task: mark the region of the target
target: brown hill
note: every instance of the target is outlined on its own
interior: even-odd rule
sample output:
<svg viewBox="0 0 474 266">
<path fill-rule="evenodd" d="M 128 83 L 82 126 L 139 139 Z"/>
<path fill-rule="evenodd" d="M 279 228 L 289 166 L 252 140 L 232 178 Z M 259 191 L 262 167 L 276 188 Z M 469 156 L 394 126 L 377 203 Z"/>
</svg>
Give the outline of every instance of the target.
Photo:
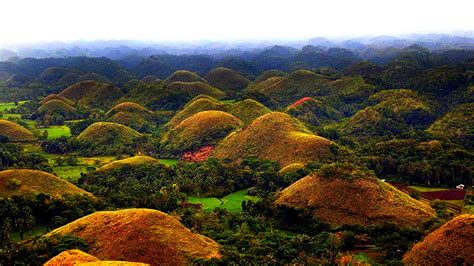
<svg viewBox="0 0 474 266">
<path fill-rule="evenodd" d="M 89 107 L 107 107 L 111 105 L 119 99 L 123 95 L 122 91 L 118 88 L 111 84 L 95 82 L 97 81 L 88 80 L 86 81 L 82 81 L 74 84 L 61 91 L 58 95 L 67 99 L 79 102 L 82 105 Z"/>
<path fill-rule="evenodd" d="M 232 114 L 242 120 L 246 124 L 250 123 L 257 118 L 261 116 L 271 112 L 271 110 L 262 104 L 254 100 L 250 99 L 247 99 L 240 101 L 233 104 L 227 108 L 228 112 Z"/>
<path fill-rule="evenodd" d="M 0 172 L 0 197 L 8 197 L 16 195 L 34 195 L 42 193 L 47 194 L 53 197 L 60 197 L 65 194 L 79 194 L 93 197 L 91 194 L 60 178 L 49 173 L 37 170 L 19 169 L 14 169 L 12 170 L 5 170 Z"/>
<path fill-rule="evenodd" d="M 136 139 L 142 135 L 134 130 L 126 126 L 120 124 L 109 122 L 96 122 L 88 127 L 82 132 L 77 136 L 77 140 L 81 142 L 86 144 L 90 144 L 96 147 L 105 146 L 125 145 L 129 145 L 133 143 L 135 139 Z"/>
<path fill-rule="evenodd" d="M 213 86 L 222 90 L 242 90 L 251 82 L 249 80 L 239 73 L 233 70 L 224 67 L 220 67 L 212 70 L 203 78 L 206 80 Z"/>
<path fill-rule="evenodd" d="M 102 261 L 97 258 L 86 253 L 80 250 L 74 249 L 76 250 L 68 250 L 62 252 L 45 263 L 44 266 L 70 266 L 79 265 L 86 266 L 84 265 L 93 266 L 101 266 L 99 265 L 108 266 L 144 266 L 149 264 L 140 263 L 136 262 L 114 261 Z"/>
<path fill-rule="evenodd" d="M 44 98 L 38 103 L 43 104 L 44 104 L 51 100 L 59 100 L 64 102 L 71 106 L 74 105 L 74 102 L 56 94 L 50 94 Z"/>
<path fill-rule="evenodd" d="M 408 265 L 474 265 L 474 215 L 467 214 L 456 217 L 451 220 L 425 237 L 422 241 L 414 245 L 411 250 L 404 255 L 403 262 Z"/>
<path fill-rule="evenodd" d="M 120 160 L 117 160 L 109 163 L 97 169 L 97 171 L 106 171 L 119 168 L 124 166 L 126 165 L 131 166 L 143 164 L 153 164 L 158 163 L 160 162 L 156 159 L 148 156 L 133 156 L 135 157 L 131 157 Z"/>
<path fill-rule="evenodd" d="M 239 131 L 233 132 L 217 146 L 212 155 L 217 158 L 224 159 L 229 159 L 233 161 L 239 161 L 244 158 L 253 156 L 258 158 L 271 160 L 279 162 L 283 167 L 289 164 L 296 163 L 304 163 L 324 159 L 331 156 L 330 147 L 332 142 L 324 138 L 314 135 L 302 125 L 302 123 L 292 118 L 286 114 L 278 112 L 271 112 L 256 119 L 247 127 Z"/>
<path fill-rule="evenodd" d="M 170 84 L 174 82 L 200 82 L 207 83 L 207 81 L 195 73 L 185 70 L 178 70 L 171 74 L 165 81 L 166 84 Z"/>
<path fill-rule="evenodd" d="M 7 120 L 0 119 L 0 136 L 6 136 L 8 139 L 8 141 L 17 142 L 23 142 L 36 140 L 33 134 L 27 129 L 18 124 L 15 123 Z"/>
<path fill-rule="evenodd" d="M 179 112 L 167 123 L 167 128 L 174 128 L 180 123 L 187 118 L 193 115 L 202 111 L 213 110 L 225 110 L 225 105 L 213 98 L 208 96 L 207 97 L 203 96 L 198 96 L 192 100 Z"/>
<path fill-rule="evenodd" d="M 209 145 L 215 145 L 220 140 L 227 136 L 230 132 L 243 125 L 242 121 L 229 113 L 215 110 L 210 110 L 197 113 L 187 118 L 181 122 L 175 127 L 169 131 L 163 136 L 162 143 L 168 150 L 179 151 L 183 151 L 198 148 Z"/>
<path fill-rule="evenodd" d="M 157 210 L 145 209 L 125 209 L 127 210 L 97 212 L 77 220 L 52 231 L 44 236 L 49 237 L 57 234 L 61 235 L 70 234 L 84 239 L 91 247 L 88 253 L 102 260 L 122 260 L 147 263 L 154 265 L 179 265 L 188 264 L 193 259 L 198 258 L 207 259 L 220 257 L 219 252 L 219 244 L 209 238 L 192 232 L 171 216 Z"/>
<path fill-rule="evenodd" d="M 186 82 L 178 81 L 170 84 L 169 85 L 170 88 L 177 91 L 181 91 L 186 92 L 193 97 L 203 94 L 208 95 L 214 98 L 219 99 L 223 98 L 226 94 L 219 89 L 218 89 L 206 83 L 198 81 L 192 82 Z"/>
<path fill-rule="evenodd" d="M 132 102 L 123 102 L 116 105 L 106 113 L 106 116 L 110 116 L 115 114 L 119 112 L 130 112 L 144 114 L 152 114 L 152 111 L 146 108 L 139 104 Z"/>
<path fill-rule="evenodd" d="M 59 112 L 65 114 L 75 113 L 78 110 L 64 101 L 55 99 L 52 99 L 43 104 L 37 109 L 37 113 L 42 114 L 42 113 L 46 113 Z"/>
<path fill-rule="evenodd" d="M 324 166 L 315 174 L 302 178 L 281 192 L 275 203 L 279 205 L 285 205 L 299 209 L 306 209 L 311 211 L 315 217 L 334 226 L 347 225 L 362 225 L 381 224 L 385 222 L 394 222 L 403 227 L 416 227 L 434 217 L 434 212 L 431 207 L 412 198 L 389 184 L 379 180 L 372 174 L 347 164 L 330 164 Z"/>
</svg>

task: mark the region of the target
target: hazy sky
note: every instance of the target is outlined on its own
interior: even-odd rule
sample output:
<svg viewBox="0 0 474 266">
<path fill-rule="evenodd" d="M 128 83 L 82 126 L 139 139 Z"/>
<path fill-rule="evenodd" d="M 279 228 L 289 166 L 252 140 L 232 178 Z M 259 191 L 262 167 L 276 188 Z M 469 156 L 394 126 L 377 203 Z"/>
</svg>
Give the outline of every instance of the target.
<svg viewBox="0 0 474 266">
<path fill-rule="evenodd" d="M 103 40 L 112 39 L 149 40 L 155 41 L 166 40 L 231 40 L 298 39 L 318 36 L 339 37 L 366 35 L 393 35 L 407 33 L 443 33 L 455 31 L 474 31 L 474 0 L 452 0 L 448 1 L 424 0 L 399 0 L 395 1 L 377 0 L 327 0 L 323 1 L 297 0 L 282 1 L 274 0 L 234 0 L 230 1 L 218 0 L 91 0 L 0 0 L 0 45 L 11 43 L 26 43 L 44 41 Z"/>
</svg>

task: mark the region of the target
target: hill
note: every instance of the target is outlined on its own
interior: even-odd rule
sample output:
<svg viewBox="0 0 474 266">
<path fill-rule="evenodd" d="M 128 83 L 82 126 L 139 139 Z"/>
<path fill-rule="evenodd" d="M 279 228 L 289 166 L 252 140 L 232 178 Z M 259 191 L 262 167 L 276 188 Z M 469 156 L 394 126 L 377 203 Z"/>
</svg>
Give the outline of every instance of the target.
<svg viewBox="0 0 474 266">
<path fill-rule="evenodd" d="M 77 73 L 66 73 L 61 79 L 57 81 L 56 85 L 58 86 L 67 87 L 72 85 L 80 81 L 81 75 Z"/>
<path fill-rule="evenodd" d="M 131 166 L 133 166 L 143 164 L 153 164 L 158 163 L 160 162 L 156 159 L 148 156 L 133 156 L 135 157 L 131 157 L 120 160 L 117 160 L 109 163 L 97 169 L 97 171 L 106 171 L 115 169 L 120 168 L 126 165 Z"/>
<path fill-rule="evenodd" d="M 165 81 L 166 84 L 170 84 L 174 82 L 200 82 L 207 83 L 207 81 L 195 73 L 185 70 L 178 70 L 171 74 Z"/>
<path fill-rule="evenodd" d="M 37 113 L 41 114 L 45 113 L 49 113 L 58 112 L 63 114 L 67 114 L 74 113 L 78 110 L 64 101 L 56 99 L 52 99 L 43 104 L 37 109 Z"/>
<path fill-rule="evenodd" d="M 138 138 L 142 135 L 134 130 L 124 125 L 111 122 L 96 122 L 88 127 L 76 137 L 83 147 L 82 151 L 92 155 L 107 154 L 115 154 L 122 153 L 126 151 L 130 152 L 133 145 Z"/>
<path fill-rule="evenodd" d="M 42 193 L 55 197 L 60 197 L 65 194 L 78 194 L 91 196 L 93 195 L 60 178 L 49 173 L 37 170 L 19 169 L 15 169 L 9 170 L 0 171 L 0 197 L 10 197 L 16 195 L 34 195 Z"/>
<path fill-rule="evenodd" d="M 208 81 L 211 85 L 224 91 L 229 90 L 235 90 L 239 91 L 244 89 L 250 82 L 249 80 L 239 73 L 233 70 L 224 67 L 220 67 L 212 70 L 203 78 Z"/>
<path fill-rule="evenodd" d="M 51 100 L 58 100 L 62 101 L 67 104 L 73 106 L 74 104 L 74 102 L 56 94 L 50 94 L 44 98 L 38 103 L 43 104 L 44 104 Z"/>
<path fill-rule="evenodd" d="M 283 113 L 277 112 L 271 112 L 256 119 L 247 127 L 239 131 L 232 133 L 217 146 L 212 155 L 217 158 L 238 161 L 244 158 L 253 156 L 258 158 L 271 160 L 279 162 L 283 166 L 294 163 L 304 163 L 324 159 L 331 156 L 330 147 L 332 142 L 324 138 L 314 135 L 308 130 L 298 121 Z"/>
<path fill-rule="evenodd" d="M 469 147 L 474 147 L 474 133 L 473 129 L 474 121 L 474 103 L 467 103 L 458 106 L 443 116 L 438 119 L 429 127 L 428 131 L 436 137 L 443 139 L 446 139 L 460 143 Z"/>
<path fill-rule="evenodd" d="M 86 253 L 80 250 L 67 250 L 62 252 L 45 263 L 44 266 L 59 266 L 57 265 L 66 266 L 82 265 L 97 266 L 145 266 L 150 264 L 139 263 L 137 262 L 113 261 L 102 261 L 97 258 Z"/>
<path fill-rule="evenodd" d="M 305 97 L 295 102 L 286 108 L 286 112 L 296 118 L 305 123 L 309 125 L 316 126 L 320 126 L 327 123 L 335 122 L 342 118 L 342 114 L 338 111 L 331 107 L 311 97 Z"/>
<path fill-rule="evenodd" d="M 59 67 L 49 67 L 39 74 L 36 79 L 38 82 L 49 85 L 55 85 L 67 74 L 72 72 L 74 72 L 70 70 L 65 68 Z"/>
<path fill-rule="evenodd" d="M 157 210 L 145 209 L 124 209 L 126 210 L 97 212 L 74 221 L 50 232 L 45 237 L 68 234 L 83 238 L 91 247 L 88 253 L 102 260 L 122 260 L 147 263 L 154 265 L 181 265 L 190 263 L 195 258 L 207 259 L 220 257 L 219 252 L 219 244 L 208 238 L 192 232 L 171 216 Z"/>
<path fill-rule="evenodd" d="M 225 112 L 214 110 L 205 111 L 199 112 L 185 119 L 163 136 L 162 143 L 167 150 L 176 151 L 184 151 L 199 148 L 205 146 L 214 145 L 226 136 L 232 131 L 238 128 L 243 124 L 241 120 L 230 114 Z"/>
<path fill-rule="evenodd" d="M 77 101 L 78 103 L 87 107 L 107 107 L 111 105 L 119 99 L 123 95 L 122 91 L 118 88 L 111 84 L 101 83 L 90 80 L 82 81 L 74 84 L 61 91 L 58 95 L 66 98 L 70 100 Z"/>
<path fill-rule="evenodd" d="M 474 264 L 474 215 L 467 214 L 458 216 L 449 221 L 445 224 L 428 235 L 420 242 L 414 245 L 411 250 L 406 253 L 403 258 L 403 263 L 410 265 L 470 265 Z"/>
<path fill-rule="evenodd" d="M 104 115 L 109 116 L 110 116 L 120 112 L 126 112 L 137 113 L 143 115 L 149 115 L 153 113 L 152 111 L 148 109 L 137 103 L 131 102 L 121 102 L 112 108 Z"/>
<path fill-rule="evenodd" d="M 275 202 L 278 205 L 286 205 L 294 208 L 309 210 L 317 218 L 333 226 L 350 225 L 361 225 L 382 224 L 386 222 L 394 222 L 402 227 L 417 227 L 435 216 L 434 210 L 429 206 L 414 199 L 390 185 L 377 179 L 373 174 L 359 169 L 349 164 L 329 164 L 322 167 L 317 173 L 302 178 L 282 191 Z"/>
<path fill-rule="evenodd" d="M 249 124 L 255 119 L 263 115 L 271 112 L 271 110 L 266 107 L 262 104 L 254 100 L 250 99 L 246 99 L 241 101 L 240 101 L 233 104 L 227 108 L 228 112 L 232 114 L 242 120 L 245 124 Z"/>
<path fill-rule="evenodd" d="M 188 82 L 177 81 L 170 84 L 169 85 L 170 89 L 177 90 L 189 93 L 190 97 L 195 97 L 202 94 L 207 95 L 208 95 L 214 98 L 219 99 L 223 98 L 226 94 L 219 89 L 218 89 L 206 83 L 200 81 Z"/>
<path fill-rule="evenodd" d="M 27 129 L 18 124 L 15 123 L 7 120 L 0 119 L 0 136 L 4 136 L 8 138 L 8 141 L 15 142 L 23 142 L 36 140 L 33 134 Z"/>
<path fill-rule="evenodd" d="M 184 108 L 180 111 L 168 122 L 167 127 L 169 128 L 173 128 L 177 126 L 181 122 L 187 118 L 202 111 L 213 110 L 224 110 L 225 106 L 224 104 L 211 97 L 207 96 L 197 96 L 197 97 L 184 106 Z"/>
<path fill-rule="evenodd" d="M 158 81 L 158 77 L 157 77 L 153 75 L 149 75 L 144 77 L 143 77 L 140 81 L 146 84 L 148 84 L 156 81 L 157 79 Z"/>
</svg>

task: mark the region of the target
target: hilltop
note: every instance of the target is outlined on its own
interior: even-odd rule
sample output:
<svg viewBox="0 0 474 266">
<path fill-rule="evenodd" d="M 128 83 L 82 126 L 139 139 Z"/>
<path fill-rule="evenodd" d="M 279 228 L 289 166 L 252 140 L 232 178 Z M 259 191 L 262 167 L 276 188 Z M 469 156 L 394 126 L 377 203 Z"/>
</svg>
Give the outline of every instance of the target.
<svg viewBox="0 0 474 266">
<path fill-rule="evenodd" d="M 74 102 L 56 94 L 49 94 L 49 95 L 42 99 L 39 103 L 43 105 L 44 104 L 48 102 L 48 101 L 55 100 L 63 101 L 65 103 L 72 106 L 74 105 Z"/>
<path fill-rule="evenodd" d="M 242 120 L 245 124 L 249 124 L 255 119 L 261 116 L 271 112 L 271 110 L 262 104 L 254 100 L 250 99 L 246 99 L 241 101 L 240 101 L 233 104 L 227 108 L 228 112 Z"/>
<path fill-rule="evenodd" d="M 340 112 L 329 106 L 311 97 L 304 97 L 290 105 L 286 108 L 286 112 L 296 118 L 305 123 L 309 125 L 316 126 L 320 126 L 324 124 L 338 121 L 342 116 Z"/>
<path fill-rule="evenodd" d="M 57 99 L 51 99 L 43 104 L 37 109 L 37 113 L 41 114 L 44 113 L 49 113 L 58 112 L 66 115 L 72 113 L 74 113 L 78 110 L 64 101 Z"/>
<path fill-rule="evenodd" d="M 389 184 L 379 180 L 370 172 L 366 172 L 348 164 L 330 164 L 322 167 L 317 173 L 302 178 L 282 191 L 275 202 L 278 205 L 285 205 L 299 209 L 306 209 L 312 212 L 314 217 L 334 226 L 349 225 L 361 225 L 382 224 L 386 222 L 393 222 L 402 227 L 419 227 L 425 222 L 434 217 L 435 213 L 431 207 L 412 198 Z"/>
<path fill-rule="evenodd" d="M 239 91 L 243 89 L 251 82 L 241 74 L 231 69 L 222 67 L 218 67 L 210 71 L 204 78 L 206 80 L 213 86 L 220 89 L 224 91 L 229 90 L 234 90 Z"/>
<path fill-rule="evenodd" d="M 126 165 L 129 166 L 133 166 L 143 164 L 153 164 L 158 163 L 160 162 L 156 159 L 148 156 L 133 156 L 135 157 L 131 157 L 120 160 L 117 160 L 109 163 L 97 169 L 97 171 L 107 171 L 120 168 Z"/>
<path fill-rule="evenodd" d="M 166 84 L 170 84 L 176 82 L 198 82 L 207 83 L 207 81 L 195 73 L 190 71 L 184 70 L 178 70 L 171 74 L 165 81 Z"/>
<path fill-rule="evenodd" d="M 119 99 L 123 95 L 122 91 L 117 87 L 111 84 L 95 82 L 97 81 L 88 80 L 76 83 L 68 87 L 62 91 L 57 95 L 77 102 L 81 105 L 88 107 L 106 107 L 111 105 Z"/>
<path fill-rule="evenodd" d="M 6 120 L 0 119 L 0 136 L 6 136 L 8 139 L 8 141 L 15 142 L 23 142 L 32 141 L 36 139 L 33 134 L 32 132 L 20 125 L 10 121 Z"/>
<path fill-rule="evenodd" d="M 284 113 L 276 112 L 272 112 L 255 119 L 252 123 L 242 130 L 234 132 L 227 137 L 217 146 L 212 155 L 213 156 L 220 159 L 229 159 L 233 161 L 238 161 L 251 156 L 269 160 L 277 161 L 283 166 L 293 163 L 303 163 L 325 159 L 331 156 L 330 147 L 332 142 L 324 138 L 315 135 L 305 128 L 300 122 Z"/>
<path fill-rule="evenodd" d="M 96 122 L 88 127 L 77 136 L 77 140 L 83 145 L 82 151 L 86 152 L 92 155 L 121 153 L 127 150 L 128 152 L 138 138 L 142 136 L 140 133 L 124 125 L 111 122 Z"/>
<path fill-rule="evenodd" d="M 82 265 L 107 266 L 145 266 L 150 264 L 139 263 L 137 262 L 113 261 L 102 261 L 97 258 L 86 253 L 80 250 L 74 249 L 76 250 L 67 250 L 62 252 L 45 263 L 44 266 L 59 266 L 57 265 L 66 266 Z"/>
<path fill-rule="evenodd" d="M 162 143 L 167 150 L 178 151 L 182 151 L 199 148 L 204 146 L 213 145 L 226 136 L 232 131 L 243 125 L 242 121 L 236 117 L 228 113 L 215 110 L 205 111 L 199 112 L 185 119 L 169 131 L 163 136 Z"/>
<path fill-rule="evenodd" d="M 188 82 L 177 81 L 170 84 L 169 85 L 170 88 L 177 91 L 180 91 L 188 93 L 191 97 L 195 97 L 202 94 L 211 96 L 212 97 L 218 99 L 225 97 L 225 93 L 219 89 L 216 88 L 206 83 L 200 81 Z"/>
<path fill-rule="evenodd" d="M 438 119 L 429 127 L 428 131 L 436 137 L 438 138 L 452 140 L 465 145 L 468 147 L 473 147 L 474 143 L 474 133 L 472 127 L 474 124 L 474 103 L 466 103 L 458 106 Z"/>
<path fill-rule="evenodd" d="M 0 197 L 10 197 L 16 195 L 34 195 L 42 193 L 55 197 L 60 197 L 65 194 L 76 194 L 85 195 L 93 197 L 91 194 L 60 178 L 49 173 L 37 170 L 19 169 L 14 169 L 12 170 L 8 170 L 0 171 Z"/>
<path fill-rule="evenodd" d="M 445 224 L 428 235 L 420 242 L 414 245 L 411 250 L 406 253 L 403 258 L 403 263 L 411 265 L 470 265 L 474 264 L 474 215 L 467 214 L 458 216 L 449 221 Z"/>
<path fill-rule="evenodd" d="M 209 96 L 198 96 L 186 104 L 182 110 L 180 111 L 168 122 L 167 127 L 172 128 L 176 126 L 181 122 L 187 118 L 193 115 L 202 111 L 213 110 L 224 110 L 226 105 Z"/>
<path fill-rule="evenodd" d="M 90 245 L 89 253 L 102 260 L 122 260 L 148 263 L 153 265 L 172 264 L 188 264 L 194 258 L 208 259 L 220 257 L 219 252 L 219 244 L 208 238 L 192 232 L 171 216 L 157 210 L 145 209 L 127 209 L 116 211 L 103 211 L 94 213 L 67 224 L 48 233 L 45 237 L 69 234 L 82 238 Z"/>
</svg>

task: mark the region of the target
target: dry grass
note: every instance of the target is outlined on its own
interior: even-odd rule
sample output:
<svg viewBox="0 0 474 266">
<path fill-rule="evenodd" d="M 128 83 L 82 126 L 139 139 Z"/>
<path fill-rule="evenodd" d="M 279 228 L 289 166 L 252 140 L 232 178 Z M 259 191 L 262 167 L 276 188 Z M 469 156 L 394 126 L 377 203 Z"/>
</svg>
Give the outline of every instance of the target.
<svg viewBox="0 0 474 266">
<path fill-rule="evenodd" d="M 103 145 L 110 145 L 114 143 L 130 144 L 137 138 L 141 136 L 140 133 L 124 125 L 110 122 L 96 122 L 88 127 L 82 132 L 78 135 L 77 140 L 84 143 L 91 143 L 98 146 Z"/>
<path fill-rule="evenodd" d="M 42 193 L 58 198 L 65 194 L 79 194 L 93 197 L 93 195 L 58 177 L 43 171 L 23 169 L 15 169 L 11 170 L 5 170 L 0 172 L 0 196 L 4 198 L 16 195 L 34 195 Z M 17 184 L 13 188 L 12 184 Z"/>
<path fill-rule="evenodd" d="M 237 102 L 233 104 L 228 108 L 228 112 L 232 114 L 242 120 L 245 124 L 249 124 L 255 119 L 261 116 L 271 112 L 271 110 L 266 107 L 262 104 L 254 100 L 250 99 L 245 99 L 245 100 Z"/>
<path fill-rule="evenodd" d="M 254 156 L 263 159 L 273 160 L 279 162 L 283 167 L 293 163 L 305 163 L 311 161 L 316 161 L 331 155 L 329 148 L 332 142 L 324 138 L 314 135 L 308 130 L 298 121 L 283 113 L 277 112 L 273 112 L 255 119 L 250 125 L 243 129 L 232 133 L 218 145 L 213 153 L 213 156 L 222 159 L 229 159 L 233 161 L 239 161 L 244 158 Z"/>
<path fill-rule="evenodd" d="M 220 67 L 212 70 L 203 78 L 206 80 L 213 86 L 222 90 L 241 90 L 245 88 L 250 82 L 249 80 L 239 73 L 233 70 L 224 67 Z"/>
<path fill-rule="evenodd" d="M 306 166 L 302 163 L 293 163 L 281 168 L 278 172 L 278 173 L 285 174 L 289 173 L 293 173 L 299 170 L 304 168 Z"/>
<path fill-rule="evenodd" d="M 36 140 L 33 134 L 27 129 L 13 122 L 6 120 L 4 120 L 0 119 L 0 135 L 8 137 L 8 140 L 14 142 L 24 142 Z"/>
<path fill-rule="evenodd" d="M 210 110 L 221 110 L 221 111 L 225 109 L 225 105 L 211 97 L 202 96 L 198 96 L 185 106 L 184 109 L 177 113 L 168 123 L 166 127 L 169 128 L 173 128 L 175 127 L 184 120 L 189 117 L 200 112 Z"/>
<path fill-rule="evenodd" d="M 70 113 L 74 113 L 78 110 L 64 101 L 57 99 L 51 99 L 46 102 L 40 106 L 37 110 L 38 113 L 54 112 L 56 111 L 61 112 L 66 114 Z"/>
<path fill-rule="evenodd" d="M 74 84 L 61 91 L 58 95 L 62 97 L 66 98 L 70 100 L 76 101 L 80 104 L 89 107 L 107 107 L 111 105 L 119 99 L 124 93 L 118 88 L 111 84 L 104 83 L 100 83 L 95 81 L 90 80 L 86 80 Z"/>
<path fill-rule="evenodd" d="M 456 217 L 431 233 L 418 243 L 408 252 L 404 255 L 403 260 L 404 263 L 410 265 L 474 265 L 474 215 L 467 214 Z"/>
<path fill-rule="evenodd" d="M 61 235 L 68 234 L 83 238 L 91 247 L 88 253 L 102 260 L 122 260 L 147 263 L 154 265 L 181 265 L 190 263 L 190 259 L 197 258 L 207 259 L 220 257 L 219 250 L 219 244 L 208 238 L 192 232 L 171 216 L 157 210 L 145 209 L 125 209 L 127 210 L 98 212 L 84 217 L 50 232 L 44 237 L 50 237 L 57 234 Z"/>
<path fill-rule="evenodd" d="M 39 103 L 43 105 L 49 101 L 54 100 L 58 100 L 62 101 L 67 104 L 73 106 L 74 104 L 74 102 L 56 94 L 49 94 L 49 95 L 42 99 Z"/>
<path fill-rule="evenodd" d="M 183 151 L 209 145 L 213 145 L 226 136 L 230 132 L 243 125 L 243 121 L 228 113 L 214 110 L 210 110 L 197 113 L 185 119 L 163 136 L 162 142 L 170 150 Z"/>
<path fill-rule="evenodd" d="M 362 225 L 381 224 L 385 222 L 394 222 L 403 227 L 416 227 L 434 217 L 434 212 L 431 207 L 414 199 L 390 185 L 377 179 L 371 175 L 365 176 L 355 170 L 349 173 L 350 178 L 334 176 L 324 177 L 316 174 L 305 177 L 301 179 L 282 191 L 275 203 L 301 209 L 308 209 L 313 212 L 315 217 L 334 226 L 347 225 Z"/>
<path fill-rule="evenodd" d="M 137 103 L 131 102 L 123 102 L 118 104 L 111 109 L 106 113 L 106 116 L 110 116 L 120 112 L 125 112 L 136 113 L 146 115 L 152 114 L 152 111 L 148 109 Z"/>
<path fill-rule="evenodd" d="M 143 164 L 153 164 L 158 163 L 160 162 L 156 159 L 148 156 L 133 156 L 135 157 L 131 157 L 124 159 L 111 162 L 97 169 L 97 171 L 107 171 L 123 167 L 124 165 L 133 166 Z"/>
<path fill-rule="evenodd" d="M 92 266 L 144 266 L 149 264 L 140 263 L 136 262 L 114 261 L 102 261 L 97 258 L 86 253 L 80 250 L 74 249 L 76 250 L 68 250 L 61 253 L 56 256 L 44 264 L 44 266 L 69 266 L 80 265 L 85 266 L 83 265 Z"/>
<path fill-rule="evenodd" d="M 207 83 L 207 81 L 195 73 L 190 71 L 184 70 L 178 70 L 171 74 L 165 81 L 166 84 L 170 84 L 174 82 L 200 82 Z"/>
<path fill-rule="evenodd" d="M 212 86 L 207 83 L 200 81 L 188 82 L 178 81 L 177 81 L 170 84 L 169 87 L 174 90 L 179 91 L 183 91 L 188 93 L 193 97 L 203 94 L 204 95 L 208 95 L 214 98 L 219 99 L 223 98 L 226 94 L 219 89 L 218 89 Z"/>
</svg>

